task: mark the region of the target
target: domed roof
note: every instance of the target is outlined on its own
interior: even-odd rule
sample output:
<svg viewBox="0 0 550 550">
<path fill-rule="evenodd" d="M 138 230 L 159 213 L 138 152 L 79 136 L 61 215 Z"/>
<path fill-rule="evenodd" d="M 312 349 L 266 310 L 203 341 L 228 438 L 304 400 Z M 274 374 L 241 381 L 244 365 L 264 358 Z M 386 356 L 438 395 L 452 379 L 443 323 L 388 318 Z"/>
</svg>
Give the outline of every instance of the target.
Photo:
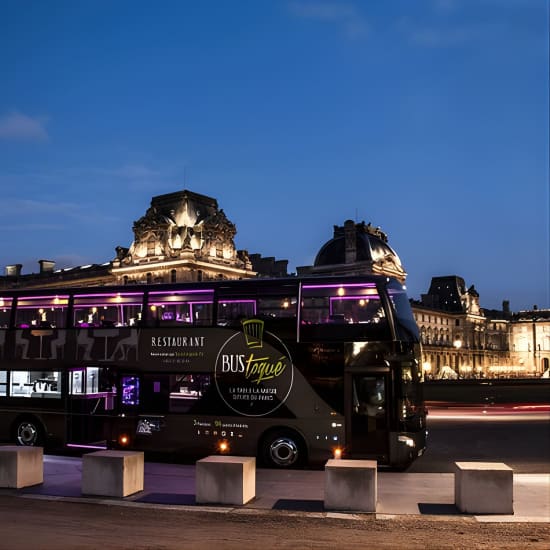
<svg viewBox="0 0 550 550">
<path fill-rule="evenodd" d="M 358 272 L 368 272 L 383 273 L 404 280 L 406 276 L 400 258 L 387 242 L 387 235 L 378 228 L 364 222 L 356 223 L 348 219 L 343 226 L 334 226 L 334 237 L 323 245 L 316 256 L 313 267 L 314 272 L 330 270 L 331 271 L 339 271 L 344 270 L 348 272 L 352 269 Z"/>
</svg>

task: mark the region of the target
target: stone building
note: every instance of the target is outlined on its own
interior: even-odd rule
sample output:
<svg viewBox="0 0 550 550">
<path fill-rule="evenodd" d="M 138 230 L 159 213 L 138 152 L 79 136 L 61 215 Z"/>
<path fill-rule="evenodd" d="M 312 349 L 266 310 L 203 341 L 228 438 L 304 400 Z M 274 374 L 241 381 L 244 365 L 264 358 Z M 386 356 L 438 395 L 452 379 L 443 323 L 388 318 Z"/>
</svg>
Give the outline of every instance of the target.
<svg viewBox="0 0 550 550">
<path fill-rule="evenodd" d="M 133 226 L 134 240 L 129 248 L 116 247 L 117 256 L 112 263 L 112 273 L 117 284 L 149 283 L 195 281 L 218 279 L 242 279 L 256 276 L 246 250 L 236 250 L 234 240 L 237 231 L 235 226 L 218 206 L 216 199 L 185 190 L 180 192 L 153 197 L 149 209 Z"/>
<path fill-rule="evenodd" d="M 473 285 L 467 289 L 463 277 L 451 276 L 433 277 L 428 293 L 422 295 L 420 301 L 412 301 L 413 311 L 420 331 L 423 348 L 423 368 L 428 377 L 448 378 L 459 377 L 477 377 L 495 374 L 490 368 L 497 366 L 508 366 L 510 361 L 508 337 L 510 320 L 506 319 L 491 319 L 486 317 L 479 304 L 479 295 Z"/>
<path fill-rule="evenodd" d="M 397 254 L 389 245 L 387 235 L 381 231 L 379 227 L 374 227 L 369 223 L 356 223 L 351 220 L 346 220 L 343 226 L 334 226 L 333 238 L 324 244 L 319 251 L 312 266 L 297 267 L 297 275 L 324 275 L 329 274 L 358 275 L 367 273 L 382 274 L 395 277 L 404 283 L 406 277 L 406 273 Z"/>
<path fill-rule="evenodd" d="M 237 231 L 235 226 L 218 206 L 216 199 L 186 190 L 153 197 L 150 206 L 144 215 L 133 224 L 134 239 L 129 247 L 116 246 L 116 258 L 104 263 L 55 270 L 55 262 L 48 260 L 39 260 L 40 269 L 38 273 L 22 274 L 20 264 L 14 264 L 6 267 L 6 275 L 0 278 L 0 288 L 54 288 L 72 286 L 99 286 L 113 284 L 127 284 L 193 281 L 220 279 L 238 279 L 258 276 L 246 250 L 236 250 L 234 239 Z M 254 257 L 261 267 L 261 256 L 257 253 Z"/>
<path fill-rule="evenodd" d="M 550 377 L 550 309 L 539 309 L 535 306 L 532 310 L 519 312 L 512 315 L 511 322 L 510 343 L 510 353 L 512 365 L 516 366 L 516 370 L 521 373 L 530 371 Z"/>
<path fill-rule="evenodd" d="M 422 337 L 424 369 L 427 375 L 435 377 L 511 377 L 540 376 L 550 370 L 550 310 L 533 310 L 511 314 L 508 301 L 503 301 L 502 310 L 484 310 L 479 305 L 479 295 L 473 286 L 467 289 L 462 278 L 455 276 L 433 277 L 428 293 L 422 295 L 420 301 L 412 301 L 413 311 Z"/>
</svg>

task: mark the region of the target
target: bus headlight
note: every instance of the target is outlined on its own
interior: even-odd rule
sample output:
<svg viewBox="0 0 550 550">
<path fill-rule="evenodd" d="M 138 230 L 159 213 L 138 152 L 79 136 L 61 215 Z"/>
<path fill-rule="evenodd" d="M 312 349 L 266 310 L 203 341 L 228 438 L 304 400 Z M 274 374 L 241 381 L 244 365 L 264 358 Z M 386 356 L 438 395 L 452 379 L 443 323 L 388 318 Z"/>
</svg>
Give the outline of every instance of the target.
<svg viewBox="0 0 550 550">
<path fill-rule="evenodd" d="M 414 439 L 404 435 L 399 435 L 398 437 L 398 441 L 405 444 L 407 446 L 413 448 L 415 447 L 415 443 Z"/>
</svg>

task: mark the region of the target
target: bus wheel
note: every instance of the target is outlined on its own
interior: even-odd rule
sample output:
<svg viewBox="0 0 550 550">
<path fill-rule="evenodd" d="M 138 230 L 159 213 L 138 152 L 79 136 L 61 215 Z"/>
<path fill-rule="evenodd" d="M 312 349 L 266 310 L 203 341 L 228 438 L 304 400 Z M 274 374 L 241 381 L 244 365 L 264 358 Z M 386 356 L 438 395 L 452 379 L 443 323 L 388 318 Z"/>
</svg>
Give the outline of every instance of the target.
<svg viewBox="0 0 550 550">
<path fill-rule="evenodd" d="M 300 465 L 305 461 L 305 446 L 301 437 L 296 433 L 289 430 L 268 433 L 263 440 L 261 450 L 263 462 L 269 467 L 280 468 L 288 468 Z"/>
<path fill-rule="evenodd" d="M 26 446 L 39 446 L 42 442 L 42 428 L 37 420 L 30 418 L 23 418 L 18 420 L 15 424 L 14 434 L 17 445 Z"/>
</svg>

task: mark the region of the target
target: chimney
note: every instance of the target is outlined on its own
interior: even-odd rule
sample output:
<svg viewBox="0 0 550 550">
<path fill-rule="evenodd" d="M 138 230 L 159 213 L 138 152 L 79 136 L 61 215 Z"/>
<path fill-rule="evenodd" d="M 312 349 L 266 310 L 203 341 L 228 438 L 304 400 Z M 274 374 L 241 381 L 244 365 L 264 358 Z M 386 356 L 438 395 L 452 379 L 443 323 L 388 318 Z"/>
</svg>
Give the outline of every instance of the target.
<svg viewBox="0 0 550 550">
<path fill-rule="evenodd" d="M 357 259 L 356 230 L 355 224 L 352 220 L 348 220 L 344 222 L 345 244 L 345 264 L 355 263 Z"/>
<path fill-rule="evenodd" d="M 5 268 L 5 272 L 6 276 L 11 277 L 17 277 L 21 276 L 22 264 L 14 264 L 12 265 L 7 265 Z"/>
<path fill-rule="evenodd" d="M 55 263 L 54 261 L 46 260 L 39 260 L 40 268 L 40 274 L 53 273 L 54 267 L 55 267 Z"/>
</svg>

